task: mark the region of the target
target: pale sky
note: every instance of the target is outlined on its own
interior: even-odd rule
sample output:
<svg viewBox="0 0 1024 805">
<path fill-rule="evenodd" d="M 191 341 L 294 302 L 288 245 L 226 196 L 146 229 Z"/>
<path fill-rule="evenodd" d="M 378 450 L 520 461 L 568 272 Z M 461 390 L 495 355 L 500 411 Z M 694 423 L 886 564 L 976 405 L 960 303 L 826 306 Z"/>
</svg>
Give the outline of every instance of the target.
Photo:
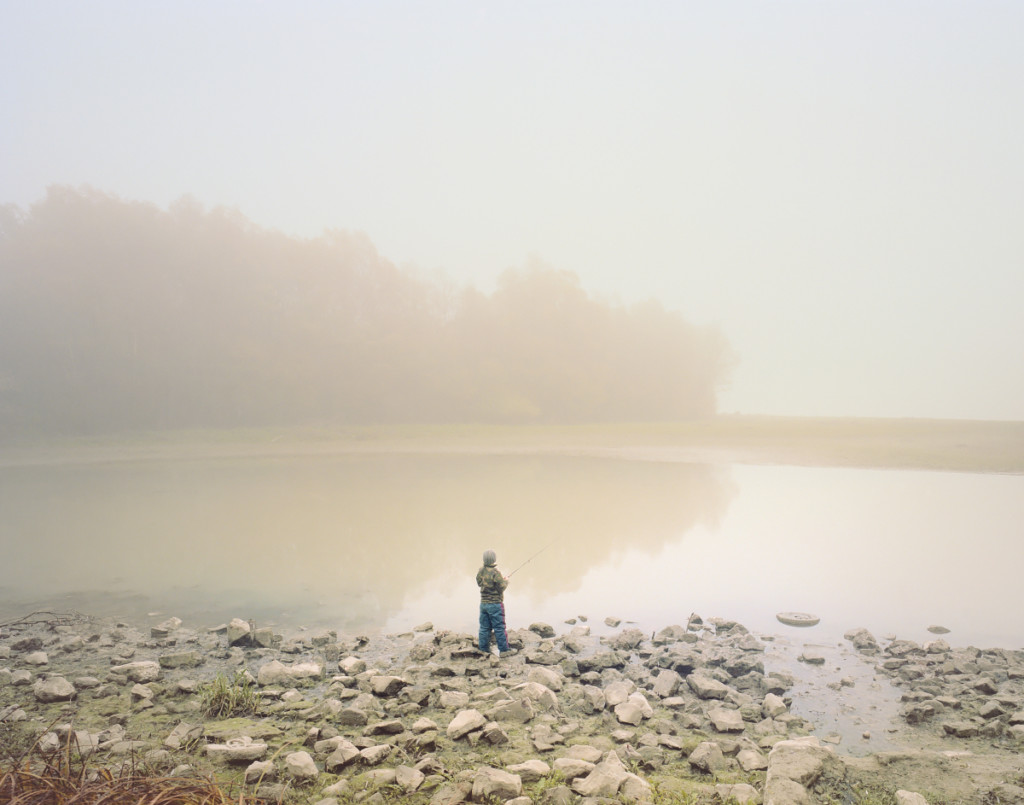
<svg viewBox="0 0 1024 805">
<path fill-rule="evenodd" d="M 164 207 L 187 193 L 208 207 L 231 206 L 260 225 L 311 238 L 330 228 L 365 232 L 388 260 L 491 290 L 500 271 L 537 259 L 575 274 L 590 293 L 628 303 L 654 298 L 698 324 L 716 324 L 741 358 L 720 409 L 738 413 L 1024 419 L 1024 3 L 1015 1 L 699 2 L 480 2 L 129 0 L 0 0 L 0 202 L 29 207 L 52 184 L 84 185 Z"/>
</svg>

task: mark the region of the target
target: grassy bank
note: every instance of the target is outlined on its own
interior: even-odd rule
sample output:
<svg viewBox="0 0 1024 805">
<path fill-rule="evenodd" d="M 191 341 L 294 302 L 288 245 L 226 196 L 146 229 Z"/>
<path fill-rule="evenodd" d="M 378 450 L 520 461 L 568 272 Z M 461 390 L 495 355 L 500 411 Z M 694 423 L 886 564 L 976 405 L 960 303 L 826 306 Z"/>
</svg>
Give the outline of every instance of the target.
<svg viewBox="0 0 1024 805">
<path fill-rule="evenodd" d="M 402 425 L 343 427 L 304 427 L 224 430 L 192 430 L 82 438 L 20 440 L 4 448 L 0 464 L 47 463 L 230 456 L 322 455 L 361 452 L 405 452 L 554 453 L 588 454 L 640 459 L 938 470 L 1024 474 L 1024 422 L 945 420 L 724 416 L 706 420 L 668 423 L 630 423 L 567 425 Z"/>
</svg>

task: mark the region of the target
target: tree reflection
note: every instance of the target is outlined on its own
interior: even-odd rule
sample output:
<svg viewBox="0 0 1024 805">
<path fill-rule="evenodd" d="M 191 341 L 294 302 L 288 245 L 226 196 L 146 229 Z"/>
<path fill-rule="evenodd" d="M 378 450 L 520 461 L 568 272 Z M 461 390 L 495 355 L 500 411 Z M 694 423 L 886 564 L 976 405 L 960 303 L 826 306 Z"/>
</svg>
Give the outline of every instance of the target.
<svg viewBox="0 0 1024 805">
<path fill-rule="evenodd" d="M 475 573 L 483 549 L 495 548 L 504 573 L 545 549 L 514 577 L 516 592 L 536 598 L 577 590 L 588 569 L 611 562 L 628 549 L 656 553 L 698 524 L 714 528 L 736 494 L 727 474 L 707 465 L 552 455 L 414 455 L 378 454 L 324 458 L 198 461 L 65 468 L 60 472 L 25 469 L 4 471 L 5 544 L 17 544 L 0 583 L 15 590 L 27 578 L 41 594 L 62 595 L 75 590 L 144 593 L 163 606 L 191 607 L 209 619 L 313 612 L 342 628 L 378 627 L 410 601 L 452 578 Z M 17 534 L 35 534 L 35 540 L 7 539 Z"/>
</svg>

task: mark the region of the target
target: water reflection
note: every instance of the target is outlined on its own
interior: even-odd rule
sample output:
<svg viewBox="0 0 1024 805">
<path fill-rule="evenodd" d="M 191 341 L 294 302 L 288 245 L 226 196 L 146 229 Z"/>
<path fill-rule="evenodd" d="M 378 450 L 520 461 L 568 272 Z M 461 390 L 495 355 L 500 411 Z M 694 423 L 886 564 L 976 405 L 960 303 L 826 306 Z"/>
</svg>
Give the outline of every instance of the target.
<svg viewBox="0 0 1024 805">
<path fill-rule="evenodd" d="M 542 548 L 544 552 L 513 577 L 516 596 L 534 604 L 577 591 L 588 572 L 636 551 L 653 556 L 698 524 L 715 530 L 735 494 L 728 472 L 701 465 L 556 456 L 385 455 L 320 458 L 190 461 L 50 467 L 8 467 L 0 470 L 0 532 L 7 556 L 0 570 L 4 611 L 56 604 L 128 616 L 157 608 L 207 623 L 235 616 L 320 622 L 344 629 L 372 628 L 412 616 L 444 622 L 458 606 L 472 613 L 475 590 L 468 588 L 484 548 L 494 548 L 506 574 Z M 459 599 L 431 609 L 429 599 L 455 591 Z"/>
<path fill-rule="evenodd" d="M 483 550 L 493 547 L 506 574 L 543 547 L 544 551 L 515 575 L 506 597 L 511 627 L 587 614 L 598 632 L 605 615 L 635 622 L 647 631 L 686 620 L 690 612 L 734 618 L 756 630 L 788 633 L 796 640 L 841 641 L 844 630 L 859 626 L 916 640 L 931 639 L 925 628 L 935 622 L 952 629 L 950 644 L 1021 647 L 1019 567 L 1024 566 L 1024 476 L 786 467 L 712 466 L 619 457 L 375 454 L 322 457 L 174 461 L 0 468 L 0 618 L 47 606 L 136 618 L 156 609 L 202 627 L 237 616 L 285 626 L 320 625 L 346 630 L 405 630 L 429 619 L 440 628 L 474 631 L 477 593 L 473 580 Z M 820 626 L 797 633 L 774 621 L 779 610 L 811 611 L 822 618 Z"/>
</svg>

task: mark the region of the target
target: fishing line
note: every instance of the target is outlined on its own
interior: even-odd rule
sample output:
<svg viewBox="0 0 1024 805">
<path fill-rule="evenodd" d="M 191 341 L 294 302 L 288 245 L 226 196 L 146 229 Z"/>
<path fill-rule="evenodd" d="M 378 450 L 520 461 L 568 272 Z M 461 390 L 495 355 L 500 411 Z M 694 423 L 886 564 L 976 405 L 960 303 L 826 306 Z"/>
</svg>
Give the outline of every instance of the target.
<svg viewBox="0 0 1024 805">
<path fill-rule="evenodd" d="M 539 555 L 556 542 L 558 538 L 557 537 L 547 544 L 510 572 L 506 578 L 509 578 L 519 570 Z"/>
</svg>

